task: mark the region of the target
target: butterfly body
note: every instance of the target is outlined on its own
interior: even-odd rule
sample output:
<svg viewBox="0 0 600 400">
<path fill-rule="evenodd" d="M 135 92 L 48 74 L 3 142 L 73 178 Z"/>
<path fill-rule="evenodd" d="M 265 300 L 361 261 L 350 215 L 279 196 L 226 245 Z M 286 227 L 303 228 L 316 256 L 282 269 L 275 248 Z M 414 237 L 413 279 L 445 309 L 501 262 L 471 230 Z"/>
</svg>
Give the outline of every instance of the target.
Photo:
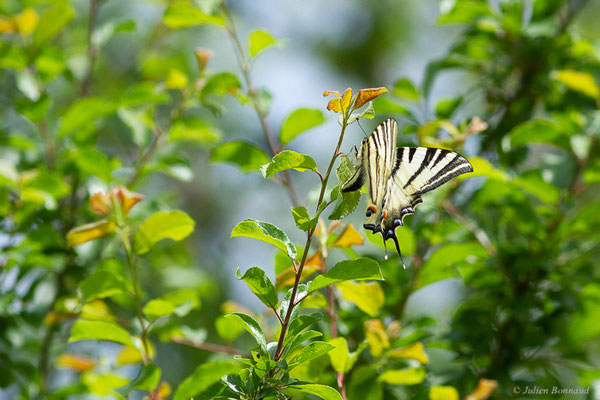
<svg viewBox="0 0 600 400">
<path fill-rule="evenodd" d="M 363 140 L 358 155 L 358 165 L 352 177 L 342 185 L 342 192 L 358 191 L 366 182 L 369 195 L 366 214 L 367 219 L 364 225 L 365 229 L 371 230 L 373 234 L 380 233 L 385 241 L 389 238 L 393 240 L 400 255 L 400 251 L 395 231 L 397 227 L 403 225 L 404 216 L 414 213 L 416 206 L 422 202 L 421 195 L 438 187 L 449 180 L 461 174 L 474 171 L 471 165 L 462 155 L 444 149 L 421 147 L 397 147 L 398 125 L 394 119 L 387 119 L 376 128 L 371 135 Z"/>
</svg>

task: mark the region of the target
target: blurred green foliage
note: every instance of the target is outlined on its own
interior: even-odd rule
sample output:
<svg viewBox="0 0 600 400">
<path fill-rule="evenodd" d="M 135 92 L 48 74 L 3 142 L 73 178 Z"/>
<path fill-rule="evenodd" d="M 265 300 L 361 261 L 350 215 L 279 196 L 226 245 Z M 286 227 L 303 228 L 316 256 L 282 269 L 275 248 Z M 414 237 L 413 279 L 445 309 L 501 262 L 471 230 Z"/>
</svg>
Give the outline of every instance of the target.
<svg viewBox="0 0 600 400">
<path fill-rule="evenodd" d="M 600 47 L 572 29 L 576 18 L 594 7 L 584 0 L 454 0 L 441 2 L 438 24 L 459 26 L 446 55 L 428 64 L 420 84 L 400 75 L 394 82 L 379 82 L 375 63 L 385 58 L 408 33 L 409 9 L 395 2 L 365 2 L 361 21 L 334 21 L 354 38 L 341 44 L 324 37 L 312 44 L 323 60 L 379 89 L 334 93 L 325 102 L 292 110 L 277 130 L 270 120 L 271 93 L 253 84 L 256 58 L 287 43 L 259 26 L 246 36 L 236 30 L 238 16 L 219 0 L 157 2 L 138 1 L 152 17 L 132 15 L 123 3 L 107 0 L 46 2 L 6 0 L 0 8 L 0 398 L 128 397 L 132 392 L 152 399 L 187 398 L 459 399 L 516 398 L 528 387 L 580 389 L 580 398 L 595 398 L 600 380 L 599 314 L 600 204 L 598 199 L 600 115 Z M 359 201 L 359 193 L 340 193 L 338 185 L 352 173 L 351 155 L 339 153 L 346 127 L 360 118 L 382 120 L 385 115 L 402 120 L 399 144 L 443 147 L 466 153 L 475 171 L 435 191 L 397 233 L 408 268 L 402 269 L 397 258 L 384 259 L 380 242 L 347 222 Z M 270 179 L 290 196 L 289 222 L 245 220 L 230 230 L 222 225 L 221 186 L 207 191 L 208 163 L 231 163 L 241 172 Z M 239 270 L 235 275 L 265 307 L 259 312 L 229 300 L 222 258 L 212 243 L 230 236 L 256 238 L 278 249 L 272 265 Z M 339 114 L 340 131 L 330 135 L 340 139 L 327 169 L 310 156 L 291 150 L 305 132 L 326 122 L 325 108 Z M 220 35 L 219 43 L 229 41 L 238 66 L 212 71 L 212 50 L 181 50 L 182 35 Z M 434 88 L 452 70 L 466 75 L 462 90 L 446 98 L 433 98 Z M 237 105 L 251 108 L 258 118 L 242 122 L 264 136 L 236 138 L 227 130 L 238 124 Z M 454 292 L 452 303 L 437 312 L 411 312 L 411 305 L 447 297 Z M 318 195 L 296 188 L 299 173 L 306 175 Z M 278 228 L 295 224 L 307 242 L 294 243 L 298 235 Z"/>
</svg>

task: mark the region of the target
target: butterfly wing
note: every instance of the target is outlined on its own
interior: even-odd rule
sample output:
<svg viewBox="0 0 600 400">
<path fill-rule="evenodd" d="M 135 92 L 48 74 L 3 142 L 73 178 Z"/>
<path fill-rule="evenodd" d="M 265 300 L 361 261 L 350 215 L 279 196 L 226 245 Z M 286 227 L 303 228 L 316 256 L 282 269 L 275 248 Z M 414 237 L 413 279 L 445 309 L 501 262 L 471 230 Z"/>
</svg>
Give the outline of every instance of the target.
<svg viewBox="0 0 600 400">
<path fill-rule="evenodd" d="M 369 187 L 368 191 L 369 195 L 366 215 L 368 218 L 364 227 L 373 231 L 373 233 L 380 231 L 380 225 L 387 185 L 392 173 L 392 167 L 395 163 L 398 126 L 394 119 L 387 119 L 378 126 L 369 137 L 363 140 L 359 153 L 359 161 L 357 169 L 353 175 L 342 187 L 342 191 L 352 191 L 360 189 L 366 180 Z"/>
<path fill-rule="evenodd" d="M 397 151 L 394 165 L 389 179 L 386 186 L 385 201 L 385 206 L 382 211 L 383 216 L 381 227 L 385 238 L 395 238 L 395 228 L 403 224 L 403 219 L 406 215 L 414 213 L 415 206 L 422 202 L 421 195 L 438 187 L 453 178 L 462 174 L 473 171 L 471 164 L 462 156 L 457 153 L 442 149 L 419 147 L 399 147 Z"/>
</svg>

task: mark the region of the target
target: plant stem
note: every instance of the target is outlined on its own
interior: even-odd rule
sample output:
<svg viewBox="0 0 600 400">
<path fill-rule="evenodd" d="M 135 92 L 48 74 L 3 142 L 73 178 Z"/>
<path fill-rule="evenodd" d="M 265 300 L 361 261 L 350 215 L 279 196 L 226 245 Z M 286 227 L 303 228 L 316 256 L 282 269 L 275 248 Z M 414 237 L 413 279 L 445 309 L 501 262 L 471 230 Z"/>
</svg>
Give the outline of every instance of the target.
<svg viewBox="0 0 600 400">
<path fill-rule="evenodd" d="M 233 19 L 224 0 L 223 5 L 224 14 L 227 20 L 227 24 L 226 28 L 234 44 L 236 52 L 236 56 L 248 94 L 251 100 L 270 150 L 271 156 L 275 156 L 279 151 L 274 135 L 266 120 L 266 112 L 262 107 L 256 90 L 252 83 L 250 72 L 250 65 L 246 57 L 242 46 L 236 31 Z M 282 176 L 281 182 L 286 188 L 293 205 L 298 207 L 301 203 L 290 176 L 289 172 L 286 170 L 281 172 Z"/>
<path fill-rule="evenodd" d="M 230 346 L 223 346 L 211 343 L 203 342 L 196 342 L 188 339 L 177 337 L 175 337 L 171 340 L 176 343 L 183 344 L 200 349 L 208 351 L 215 353 L 220 353 L 234 355 L 239 355 L 243 357 L 251 357 L 246 352 Z"/>
<path fill-rule="evenodd" d="M 314 233 L 316 228 L 311 228 L 307 233 L 307 238 L 302 257 L 295 276 L 295 279 L 290 298 L 289 306 L 283 322 L 275 354 L 275 361 L 279 360 L 283 351 L 283 344 L 287 331 L 293 309 L 298 303 L 295 303 L 298 286 L 307 257 Z M 326 173 L 323 179 L 319 196 L 316 208 L 318 209 L 323 200 L 329 178 L 338 155 L 344 136 L 347 124 L 347 118 L 344 118 L 340 135 L 337 145 L 330 162 Z"/>
<path fill-rule="evenodd" d="M 131 276 L 133 287 L 135 302 L 136 300 L 137 315 L 141 328 L 141 337 L 144 350 L 145 353 L 143 357 L 145 365 L 150 363 L 150 355 L 147 334 L 147 327 L 144 320 L 142 309 L 142 303 L 140 293 L 135 260 L 131 247 L 131 242 L 128 233 L 121 233 L 121 240 L 127 256 L 127 261 Z"/>
<path fill-rule="evenodd" d="M 82 97 L 86 97 L 92 84 L 93 70 L 98 50 L 92 43 L 93 34 L 95 29 L 99 7 L 98 0 L 90 0 L 89 9 L 87 40 L 87 71 L 82 83 L 80 92 Z"/>
</svg>

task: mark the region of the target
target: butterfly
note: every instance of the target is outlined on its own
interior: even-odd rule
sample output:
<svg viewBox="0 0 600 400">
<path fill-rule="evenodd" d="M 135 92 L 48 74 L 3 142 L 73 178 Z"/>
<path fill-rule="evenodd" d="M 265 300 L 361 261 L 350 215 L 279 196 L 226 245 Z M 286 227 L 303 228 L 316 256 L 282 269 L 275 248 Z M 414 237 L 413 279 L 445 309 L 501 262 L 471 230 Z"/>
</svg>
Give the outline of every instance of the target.
<svg viewBox="0 0 600 400">
<path fill-rule="evenodd" d="M 369 195 L 364 228 L 382 235 L 384 245 L 389 238 L 394 241 L 398 253 L 402 258 L 396 234 L 396 228 L 403 225 L 403 220 L 406 215 L 413 214 L 416 206 L 422 202 L 421 195 L 438 187 L 456 176 L 473 171 L 472 165 L 460 154 L 445 149 L 422 147 L 397 147 L 398 123 L 391 118 L 382 122 L 370 135 L 362 141 L 357 160 L 358 164 L 352 176 L 342 184 L 341 192 L 350 192 L 358 190 L 367 182 Z M 387 260 L 387 249 L 385 256 Z"/>
</svg>

